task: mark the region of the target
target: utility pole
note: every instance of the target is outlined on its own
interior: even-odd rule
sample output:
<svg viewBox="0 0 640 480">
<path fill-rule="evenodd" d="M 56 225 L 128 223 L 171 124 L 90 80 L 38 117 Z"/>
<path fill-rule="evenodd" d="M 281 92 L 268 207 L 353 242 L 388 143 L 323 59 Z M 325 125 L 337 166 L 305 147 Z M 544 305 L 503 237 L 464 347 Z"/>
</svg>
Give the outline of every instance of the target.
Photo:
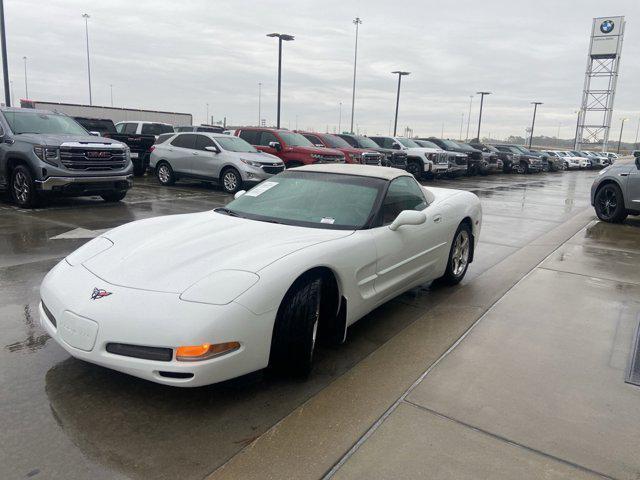
<svg viewBox="0 0 640 480">
<path fill-rule="evenodd" d="M 260 126 L 261 124 L 261 90 L 262 84 L 260 81 L 258 84 L 258 121 L 257 125 Z"/>
<path fill-rule="evenodd" d="M 29 100 L 28 87 L 27 68 L 27 57 L 25 56 L 23 56 L 24 67 L 24 71 L 25 91 L 25 98 Z"/>
<path fill-rule="evenodd" d="M 393 136 L 396 137 L 399 105 L 399 104 L 401 81 L 402 76 L 406 76 L 410 74 L 410 72 L 400 71 L 395 71 L 391 73 L 393 74 L 397 74 L 398 76 L 398 81 L 397 94 L 395 114 L 395 119 L 394 123 Z"/>
<path fill-rule="evenodd" d="M 355 107 L 355 93 L 356 83 L 357 61 L 358 41 L 359 25 L 362 24 L 362 20 L 357 16 L 353 21 L 356 27 L 355 44 L 354 63 L 353 84 L 352 93 L 351 116 L 350 133 L 353 134 L 354 117 Z"/>
<path fill-rule="evenodd" d="M 472 106 L 473 97 L 475 96 L 471 95 L 469 97 L 470 99 L 468 116 L 467 121 L 466 137 L 466 141 L 469 141 L 469 136 L 470 122 Z"/>
<path fill-rule="evenodd" d="M 542 105 L 544 103 L 540 102 L 532 102 L 530 103 L 534 105 L 534 109 L 533 116 L 531 130 L 529 142 L 529 148 L 531 148 L 532 144 L 532 140 L 534 135 L 534 131 L 536 115 L 538 105 Z"/>
<path fill-rule="evenodd" d="M 3 76 L 5 99 L 5 105 L 10 108 L 11 104 L 11 99 L 9 79 L 8 68 L 7 48 L 6 41 L 5 21 L 4 14 L 4 5 L 3 0 L 0 0 L 0 30 L 2 54 L 3 72 Z"/>
<path fill-rule="evenodd" d="M 640 132 L 640 120 L 639 118 L 638 125 L 636 130 L 635 143 L 637 149 L 638 140 L 638 136 Z"/>
<path fill-rule="evenodd" d="M 206 112 L 205 123 L 208 122 L 209 118 L 209 103 L 206 103 Z"/>
<path fill-rule="evenodd" d="M 339 102 L 339 118 L 338 129 L 338 133 L 341 133 L 341 122 L 342 106 L 342 102 Z"/>
<path fill-rule="evenodd" d="M 91 76 L 90 61 L 89 48 L 88 25 L 88 19 L 91 17 L 86 13 L 82 14 L 82 16 L 85 20 L 86 45 L 87 59 L 88 78 L 89 98 L 89 104 L 92 105 L 92 99 Z"/>
<path fill-rule="evenodd" d="M 581 110 L 580 110 L 576 112 L 577 114 L 576 128 L 574 142 L 574 150 L 578 150 L 578 146 L 580 142 L 581 144 L 581 138 L 580 141 L 578 137 L 579 135 L 579 128 L 581 116 Z"/>
<path fill-rule="evenodd" d="M 294 36 L 288 34 L 272 33 L 267 35 L 267 37 L 273 37 L 278 38 L 278 74 L 277 97 L 277 128 L 280 129 L 281 109 L 281 82 L 282 60 L 282 41 L 294 41 Z"/>
<path fill-rule="evenodd" d="M 459 138 L 462 142 L 463 139 L 462 138 L 463 127 L 464 121 L 464 113 L 462 113 L 461 116 L 460 134 Z"/>
<path fill-rule="evenodd" d="M 480 137 L 481 125 L 483 109 L 483 104 L 484 96 L 489 94 L 490 96 L 491 92 L 485 91 L 480 91 L 482 92 L 475 92 L 481 96 L 480 107 L 478 125 L 477 137 L 478 141 L 481 141 Z"/>
<path fill-rule="evenodd" d="M 624 124 L 627 119 L 628 118 L 623 118 L 622 121 L 620 131 L 618 144 L 617 151 L 618 155 L 620 153 L 621 145 L 621 141 L 624 125 Z"/>
</svg>

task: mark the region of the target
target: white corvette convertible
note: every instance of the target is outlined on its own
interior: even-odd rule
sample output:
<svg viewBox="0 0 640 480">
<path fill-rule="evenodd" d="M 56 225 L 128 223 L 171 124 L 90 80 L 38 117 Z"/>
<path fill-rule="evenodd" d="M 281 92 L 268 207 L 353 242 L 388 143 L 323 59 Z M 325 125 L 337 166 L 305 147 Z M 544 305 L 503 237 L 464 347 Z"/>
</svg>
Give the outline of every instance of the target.
<svg viewBox="0 0 640 480">
<path fill-rule="evenodd" d="M 409 289 L 433 280 L 455 285 L 464 277 L 479 237 L 482 213 L 479 200 L 473 193 L 447 189 L 421 187 L 408 172 L 391 168 L 356 165 L 313 165 L 288 170 L 243 193 L 225 207 L 206 212 L 144 219 L 118 227 L 85 244 L 54 267 L 46 276 L 41 287 L 40 321 L 49 334 L 74 357 L 159 383 L 187 387 L 216 383 L 270 366 L 285 373 L 303 375 L 311 369 L 316 338 L 340 343 L 345 339 L 347 327 L 378 306 Z"/>
</svg>

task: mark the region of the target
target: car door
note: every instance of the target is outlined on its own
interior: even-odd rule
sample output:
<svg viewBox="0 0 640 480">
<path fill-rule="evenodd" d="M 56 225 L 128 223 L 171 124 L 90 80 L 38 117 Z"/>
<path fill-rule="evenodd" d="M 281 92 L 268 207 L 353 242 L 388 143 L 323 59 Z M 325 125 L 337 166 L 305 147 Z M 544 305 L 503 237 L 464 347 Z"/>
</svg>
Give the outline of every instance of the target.
<svg viewBox="0 0 640 480">
<path fill-rule="evenodd" d="M 185 133 L 183 134 L 178 134 L 171 142 L 167 149 L 166 159 L 170 164 L 174 172 L 190 175 L 192 174 L 192 158 L 195 151 L 196 135 L 189 133 Z"/>
<path fill-rule="evenodd" d="M 395 179 L 390 183 L 381 207 L 377 223 L 378 227 L 371 229 L 377 252 L 376 278 L 374 286 L 378 300 L 382 302 L 397 295 L 413 285 L 425 282 L 434 278 L 437 266 L 441 264 L 442 255 L 448 255 L 448 244 L 447 233 L 451 228 L 449 224 L 453 219 L 447 219 L 446 206 L 428 205 L 423 190 L 412 177 L 404 176 Z M 420 225 L 405 225 L 392 232 L 389 226 L 402 210 L 420 210 L 426 214 L 426 222 Z"/>
<path fill-rule="evenodd" d="M 213 179 L 218 179 L 223 160 L 223 154 L 213 140 L 209 136 L 202 134 L 195 134 L 196 138 L 195 147 L 191 160 L 192 164 L 192 174 L 202 178 Z M 206 147 L 213 147 L 217 151 L 209 151 Z"/>
<path fill-rule="evenodd" d="M 640 159 L 636 158 L 635 163 L 629 170 L 627 178 L 627 189 L 625 197 L 627 198 L 627 208 L 636 211 L 640 211 Z"/>
<path fill-rule="evenodd" d="M 260 132 L 256 148 L 267 153 L 277 156 L 282 157 L 281 153 L 284 147 L 285 147 L 280 139 L 273 133 L 269 131 L 264 130 Z M 273 142 L 276 142 L 280 144 L 281 148 L 279 151 L 269 145 Z"/>
</svg>

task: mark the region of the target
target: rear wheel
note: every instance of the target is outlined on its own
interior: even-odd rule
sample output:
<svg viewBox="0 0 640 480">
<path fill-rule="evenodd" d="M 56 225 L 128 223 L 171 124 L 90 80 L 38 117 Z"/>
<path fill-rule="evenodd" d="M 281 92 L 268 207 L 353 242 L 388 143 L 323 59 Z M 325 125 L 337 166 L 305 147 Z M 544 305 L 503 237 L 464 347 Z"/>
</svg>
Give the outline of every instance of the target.
<svg viewBox="0 0 640 480">
<path fill-rule="evenodd" d="M 38 193 L 35 188 L 35 183 L 32 175 L 29 169 L 22 165 L 17 165 L 13 171 L 11 182 L 11 190 L 13 198 L 17 205 L 23 208 L 33 208 L 37 206 L 39 202 L 39 198 Z"/>
<path fill-rule="evenodd" d="M 285 296 L 278 311 L 274 327 L 271 346 L 270 366 L 278 372 L 299 377 L 307 376 L 311 370 L 315 348 L 320 317 L 321 295 L 321 279 L 316 276 L 303 276 L 293 284 Z"/>
<path fill-rule="evenodd" d="M 173 185 L 175 182 L 175 175 L 171 166 L 166 162 L 161 162 L 156 168 L 156 176 L 160 184 L 165 185 Z"/>
<path fill-rule="evenodd" d="M 454 236 L 445 273 L 443 276 L 435 281 L 445 285 L 456 285 L 463 279 L 467 271 L 471 257 L 472 241 L 472 236 L 471 227 L 465 222 L 460 224 Z"/>
<path fill-rule="evenodd" d="M 239 172 L 234 168 L 231 167 L 224 170 L 221 175 L 221 185 L 224 191 L 231 194 L 235 193 L 241 189 L 242 183 L 242 179 Z"/>
<path fill-rule="evenodd" d="M 615 223 L 620 223 L 624 221 L 628 215 L 624 205 L 624 200 L 622 192 L 618 185 L 613 183 L 609 183 L 600 188 L 596 194 L 594 204 L 595 202 L 595 210 L 599 219 L 606 222 Z"/>
</svg>

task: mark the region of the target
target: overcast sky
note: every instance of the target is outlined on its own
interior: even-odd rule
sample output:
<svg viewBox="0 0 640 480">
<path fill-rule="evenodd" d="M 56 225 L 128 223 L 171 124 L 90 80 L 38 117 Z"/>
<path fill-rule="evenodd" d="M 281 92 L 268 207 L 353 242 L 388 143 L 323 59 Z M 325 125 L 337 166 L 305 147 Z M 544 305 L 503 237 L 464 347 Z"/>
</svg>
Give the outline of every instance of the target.
<svg viewBox="0 0 640 480">
<path fill-rule="evenodd" d="M 340 101 L 342 105 L 342 130 L 349 127 L 355 29 L 352 20 L 361 16 L 355 122 L 361 132 L 387 134 L 394 114 L 397 79 L 389 72 L 400 69 L 412 72 L 403 79 L 398 130 L 410 125 L 415 134 L 440 136 L 443 125 L 445 137 L 459 137 L 462 117 L 465 136 L 470 95 L 481 89 L 494 92 L 485 100 L 482 133 L 502 138 L 512 134 L 523 135 L 532 118 L 532 100 L 541 101 L 535 132 L 551 136 L 572 137 L 581 96 L 592 17 L 626 15 L 627 24 L 613 125 L 616 138 L 622 116 L 629 118 L 623 139 L 634 141 L 640 113 L 640 2 L 636 0 L 455 0 L 451 1 L 325 0 L 252 1 L 242 0 L 112 0 L 100 2 L 73 0 L 5 0 L 10 75 L 15 98 L 25 98 L 23 56 L 27 56 L 29 97 L 35 100 L 88 103 L 87 75 L 83 12 L 90 13 L 89 28 L 94 105 L 110 105 L 110 84 L 113 84 L 114 106 L 193 113 L 195 123 L 205 122 L 207 104 L 216 121 L 225 116 L 230 124 L 256 124 L 258 116 L 258 82 L 262 83 L 262 117 L 275 124 L 277 72 L 277 40 L 264 36 L 273 31 L 295 35 L 295 41 L 283 44 L 283 127 L 304 128 L 333 131 L 338 126 Z M 477 129 L 478 97 L 474 97 L 470 131 Z"/>
</svg>

